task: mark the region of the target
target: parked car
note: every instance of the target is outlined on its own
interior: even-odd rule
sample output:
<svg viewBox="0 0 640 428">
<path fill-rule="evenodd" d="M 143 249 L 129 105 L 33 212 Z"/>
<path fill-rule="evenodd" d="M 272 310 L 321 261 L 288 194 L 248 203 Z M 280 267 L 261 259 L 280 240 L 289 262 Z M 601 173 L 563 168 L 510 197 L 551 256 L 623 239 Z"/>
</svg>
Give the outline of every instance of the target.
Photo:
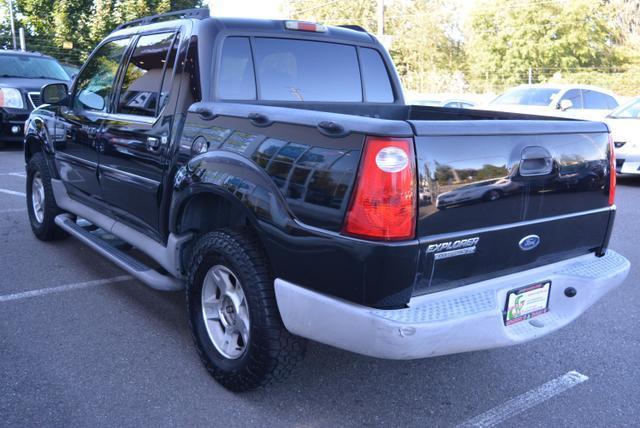
<svg viewBox="0 0 640 428">
<path fill-rule="evenodd" d="M 61 63 L 61 65 L 65 71 L 68 75 L 70 80 L 72 80 L 79 73 L 80 69 L 78 66 L 67 63 Z"/>
<path fill-rule="evenodd" d="M 495 98 L 487 107 L 492 110 L 509 111 L 543 115 L 570 117 L 591 120 L 601 120 L 619 105 L 616 95 L 609 91 L 594 86 L 582 85 L 537 84 L 531 85 L 522 85 L 509 90 Z"/>
<path fill-rule="evenodd" d="M 97 46 L 70 89 L 62 82 L 42 89 L 44 104 L 30 115 L 25 142 L 27 209 L 32 231 L 42 241 L 69 233 L 149 286 L 162 290 L 185 289 L 192 333 L 202 361 L 213 377 L 230 390 L 243 391 L 283 379 L 304 353 L 305 338 L 377 358 L 414 359 L 517 344 L 546 335 L 570 323 L 628 276 L 629 261 L 607 247 L 615 212 L 615 181 L 607 126 L 600 122 L 547 120 L 522 114 L 405 105 L 403 91 L 387 51 L 365 31 L 294 21 L 251 20 L 210 17 L 206 8 L 141 19 L 122 25 Z M 526 182 L 517 193 L 438 210 L 433 202 L 440 192 L 503 176 Z M 95 231 L 97 226 L 138 249 L 132 253 L 111 244 Z M 597 181 L 587 186 L 579 183 L 584 170 Z M 554 185 L 567 167 L 572 177 Z"/>
<path fill-rule="evenodd" d="M 443 209 L 464 204 L 470 204 L 483 201 L 495 201 L 516 192 L 521 190 L 518 183 L 506 177 L 479 181 L 470 184 L 461 186 L 455 190 L 442 193 L 437 197 L 436 206 L 439 209 Z"/>
<path fill-rule="evenodd" d="M 416 105 L 431 106 L 450 108 L 472 108 L 478 105 L 476 102 L 465 99 L 455 98 L 448 98 L 443 100 L 429 99 L 418 99 L 412 100 L 412 103 Z"/>
<path fill-rule="evenodd" d="M 618 173 L 640 174 L 640 96 L 623 105 L 607 116 L 606 121 L 610 128 L 615 146 L 616 162 L 616 169 Z"/>
<path fill-rule="evenodd" d="M 54 82 L 65 82 L 69 80 L 68 76 L 57 61 L 52 58 L 38 53 L 7 50 L 0 50 L 0 144 L 7 142 L 21 142 L 24 137 L 24 123 L 31 111 L 40 104 L 40 90 L 44 85 Z"/>
</svg>

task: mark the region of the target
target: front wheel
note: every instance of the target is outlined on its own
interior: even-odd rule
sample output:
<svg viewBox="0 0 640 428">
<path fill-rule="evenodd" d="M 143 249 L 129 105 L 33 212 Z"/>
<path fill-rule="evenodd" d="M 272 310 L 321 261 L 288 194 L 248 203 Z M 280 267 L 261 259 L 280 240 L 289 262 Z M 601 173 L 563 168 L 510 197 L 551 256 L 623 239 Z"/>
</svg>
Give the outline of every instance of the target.
<svg viewBox="0 0 640 428">
<path fill-rule="evenodd" d="M 32 231 L 37 238 L 44 241 L 48 241 L 61 238 L 67 236 L 66 233 L 55 224 L 55 217 L 62 212 L 56 204 L 54 197 L 49 170 L 42 153 L 36 153 L 29 161 L 27 168 L 26 201 L 28 214 Z"/>
<path fill-rule="evenodd" d="M 254 235 L 247 231 L 221 230 L 208 233 L 199 238 L 194 247 L 187 286 L 187 301 L 193 337 L 201 359 L 212 376 L 226 388 L 238 392 L 254 389 L 283 379 L 289 375 L 295 365 L 304 356 L 305 340 L 289 333 L 282 323 L 276 303 L 273 282 L 268 263 Z"/>
</svg>

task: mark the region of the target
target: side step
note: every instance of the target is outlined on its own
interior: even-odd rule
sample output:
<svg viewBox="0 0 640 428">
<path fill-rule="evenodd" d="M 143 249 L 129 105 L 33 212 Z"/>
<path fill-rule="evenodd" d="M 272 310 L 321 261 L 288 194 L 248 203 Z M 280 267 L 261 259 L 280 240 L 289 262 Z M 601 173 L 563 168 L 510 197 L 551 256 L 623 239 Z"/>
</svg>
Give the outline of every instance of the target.
<svg viewBox="0 0 640 428">
<path fill-rule="evenodd" d="M 56 216 L 55 221 L 58 226 L 96 251 L 147 285 L 155 289 L 165 291 L 172 291 L 184 289 L 184 283 L 177 279 L 160 273 L 155 270 L 116 248 L 98 236 L 85 229 L 80 226 L 66 214 Z"/>
</svg>

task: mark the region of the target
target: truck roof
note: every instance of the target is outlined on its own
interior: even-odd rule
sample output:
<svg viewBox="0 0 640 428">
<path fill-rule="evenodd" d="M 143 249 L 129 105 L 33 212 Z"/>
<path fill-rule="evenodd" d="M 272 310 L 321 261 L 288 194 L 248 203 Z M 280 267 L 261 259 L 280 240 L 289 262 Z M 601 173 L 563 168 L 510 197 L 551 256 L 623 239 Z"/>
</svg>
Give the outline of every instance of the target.
<svg viewBox="0 0 640 428">
<path fill-rule="evenodd" d="M 306 31 L 289 30 L 285 28 L 285 23 L 292 20 L 282 20 L 260 19 L 233 17 L 222 17 L 210 16 L 209 9 L 201 8 L 145 17 L 119 25 L 111 35 L 120 35 L 136 33 L 147 28 L 166 26 L 170 22 L 176 23 L 180 21 L 190 20 L 200 27 L 216 28 L 220 30 L 259 32 L 266 35 L 271 34 L 323 34 L 332 39 L 340 39 L 354 43 L 373 43 L 376 39 L 370 34 L 354 26 L 324 26 L 327 30 L 317 33 Z"/>
</svg>

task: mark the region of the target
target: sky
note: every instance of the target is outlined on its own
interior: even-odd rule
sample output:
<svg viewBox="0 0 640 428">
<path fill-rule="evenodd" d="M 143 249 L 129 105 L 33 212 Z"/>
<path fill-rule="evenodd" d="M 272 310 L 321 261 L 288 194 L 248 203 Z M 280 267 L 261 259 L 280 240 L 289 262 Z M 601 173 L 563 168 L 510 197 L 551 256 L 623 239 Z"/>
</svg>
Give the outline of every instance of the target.
<svg viewBox="0 0 640 428">
<path fill-rule="evenodd" d="M 286 7 L 287 0 L 209 0 L 209 7 L 213 15 L 217 16 L 238 17 L 273 19 L 284 19 L 288 18 Z M 476 0 L 467 0 L 463 2 L 462 16 L 460 18 L 463 20 L 470 10 Z M 373 2 L 377 0 L 369 0 Z"/>
<path fill-rule="evenodd" d="M 275 19 L 279 19 L 286 18 L 286 9 L 284 0 L 210 0 L 209 7 L 213 15 L 218 16 Z"/>
</svg>

